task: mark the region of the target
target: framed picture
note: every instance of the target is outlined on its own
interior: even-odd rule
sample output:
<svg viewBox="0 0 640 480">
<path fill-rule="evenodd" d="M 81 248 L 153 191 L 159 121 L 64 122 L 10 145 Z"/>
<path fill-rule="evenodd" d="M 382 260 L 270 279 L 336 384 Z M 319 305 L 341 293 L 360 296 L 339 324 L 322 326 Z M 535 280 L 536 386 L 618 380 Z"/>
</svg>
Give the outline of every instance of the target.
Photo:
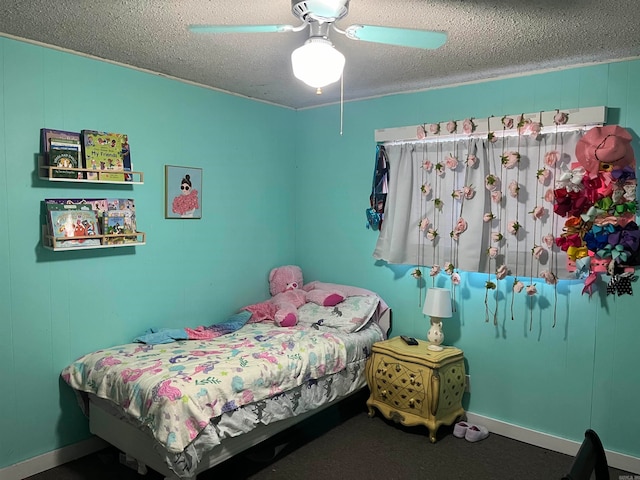
<svg viewBox="0 0 640 480">
<path fill-rule="evenodd" d="M 199 168 L 165 165 L 165 218 L 172 219 L 198 219 L 202 218 L 202 169 Z"/>
</svg>

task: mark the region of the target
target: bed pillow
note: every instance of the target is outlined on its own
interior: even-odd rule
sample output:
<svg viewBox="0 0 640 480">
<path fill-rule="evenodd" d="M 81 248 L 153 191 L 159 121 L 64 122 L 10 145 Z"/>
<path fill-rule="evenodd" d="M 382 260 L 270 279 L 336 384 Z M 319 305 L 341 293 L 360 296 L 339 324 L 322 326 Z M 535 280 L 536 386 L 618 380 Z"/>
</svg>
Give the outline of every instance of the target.
<svg viewBox="0 0 640 480">
<path fill-rule="evenodd" d="M 318 329 L 333 329 L 348 333 L 356 332 L 365 326 L 372 317 L 378 305 L 379 301 L 378 297 L 374 296 L 350 296 L 340 303 L 332 307 L 325 307 L 309 302 L 302 306 L 298 310 L 298 325 L 307 326 Z"/>
</svg>

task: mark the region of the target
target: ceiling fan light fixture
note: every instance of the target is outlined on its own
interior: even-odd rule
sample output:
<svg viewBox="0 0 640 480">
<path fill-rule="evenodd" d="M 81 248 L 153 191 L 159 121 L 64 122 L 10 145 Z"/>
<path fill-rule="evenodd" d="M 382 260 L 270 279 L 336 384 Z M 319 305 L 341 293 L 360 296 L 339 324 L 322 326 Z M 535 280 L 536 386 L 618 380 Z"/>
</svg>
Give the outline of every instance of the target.
<svg viewBox="0 0 640 480">
<path fill-rule="evenodd" d="M 317 37 L 308 39 L 305 44 L 293 51 L 291 57 L 294 76 L 308 85 L 315 88 L 321 88 L 338 81 L 341 77 L 345 63 L 345 58 L 343 54 L 337 50 L 329 40 Z"/>
</svg>

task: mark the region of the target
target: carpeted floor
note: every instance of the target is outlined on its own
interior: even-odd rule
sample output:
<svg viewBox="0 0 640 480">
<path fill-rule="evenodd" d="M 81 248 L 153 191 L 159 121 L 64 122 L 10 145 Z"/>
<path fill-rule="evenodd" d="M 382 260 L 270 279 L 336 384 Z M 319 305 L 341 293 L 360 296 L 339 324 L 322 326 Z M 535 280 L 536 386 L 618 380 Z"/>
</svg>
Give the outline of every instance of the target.
<svg viewBox="0 0 640 480">
<path fill-rule="evenodd" d="M 414 479 L 453 480 L 457 479 L 524 480 L 560 480 L 569 470 L 573 461 L 572 457 L 492 434 L 483 441 L 472 443 L 452 436 L 452 427 L 440 427 L 436 444 L 429 443 L 427 428 L 420 427 L 406 428 L 385 420 L 378 414 L 373 418 L 368 417 L 364 403 L 366 396 L 356 395 L 351 400 L 317 415 L 307 421 L 241 456 L 236 457 L 198 476 L 198 480 L 240 479 L 261 480 L 316 480 L 331 478 L 366 480 L 397 480 Z M 163 477 L 152 470 L 143 478 L 134 471 L 119 463 L 117 450 L 110 448 L 34 476 L 28 480 L 157 480 Z M 610 468 L 610 479 L 635 478 L 633 474 Z M 276 457 L 272 458 L 274 450 L 285 442 L 289 441 Z"/>
</svg>

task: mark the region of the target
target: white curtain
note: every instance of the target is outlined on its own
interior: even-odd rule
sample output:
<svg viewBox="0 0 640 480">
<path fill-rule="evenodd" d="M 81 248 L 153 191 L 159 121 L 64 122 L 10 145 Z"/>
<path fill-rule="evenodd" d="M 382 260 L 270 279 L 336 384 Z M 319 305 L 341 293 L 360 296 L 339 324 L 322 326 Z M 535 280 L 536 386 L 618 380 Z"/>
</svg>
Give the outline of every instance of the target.
<svg viewBox="0 0 640 480">
<path fill-rule="evenodd" d="M 493 273 L 504 264 L 511 275 L 537 278 L 542 270 L 551 270 L 560 278 L 568 278 L 565 267 L 566 255 L 555 246 L 548 246 L 549 234 L 556 238 L 561 234 L 565 219 L 553 213 L 553 191 L 555 181 L 568 172 L 575 161 L 575 146 L 584 131 L 546 133 L 534 137 L 522 135 L 502 137 L 491 143 L 487 138 L 466 138 L 443 142 L 386 143 L 390 167 L 390 182 L 383 224 L 373 256 L 389 263 L 422 266 L 445 265 L 448 261 L 458 270 Z M 489 174 L 499 182 L 491 188 L 503 194 L 499 202 L 486 185 Z M 552 164 L 545 161 L 549 152 L 557 152 L 558 161 Z M 543 214 L 538 218 L 532 213 L 538 207 L 543 207 Z M 488 252 L 491 247 L 497 248 L 497 256 L 490 258 Z M 438 232 L 434 241 L 429 238 L 434 230 Z M 475 163 L 467 161 L 470 155 L 475 156 Z M 485 214 L 493 215 L 493 219 L 485 221 Z M 502 235 L 502 240 L 496 241 L 496 234 Z M 514 224 L 520 225 L 514 234 Z"/>
</svg>

